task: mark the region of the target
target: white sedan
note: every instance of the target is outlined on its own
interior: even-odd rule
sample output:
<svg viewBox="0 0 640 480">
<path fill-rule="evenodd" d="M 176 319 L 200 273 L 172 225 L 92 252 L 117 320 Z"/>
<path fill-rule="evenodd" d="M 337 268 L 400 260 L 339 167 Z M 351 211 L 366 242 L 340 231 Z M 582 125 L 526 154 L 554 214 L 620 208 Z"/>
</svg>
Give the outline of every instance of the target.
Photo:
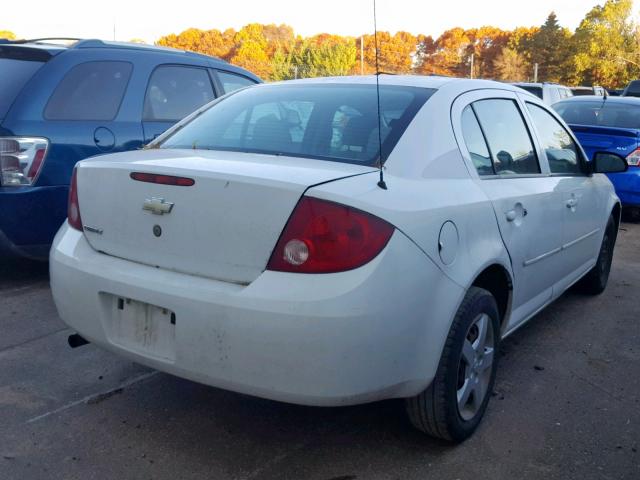
<svg viewBox="0 0 640 480">
<path fill-rule="evenodd" d="M 485 411 L 494 382 L 499 342 L 577 282 L 593 295 L 606 288 L 620 216 L 620 203 L 608 179 L 601 173 L 627 169 L 623 158 L 603 152 L 589 162 L 564 122 L 536 98 L 513 86 L 486 81 L 381 75 L 378 100 L 375 77 L 348 77 L 267 84 L 242 90 L 206 105 L 160 137 L 145 150 L 97 157 L 77 164 L 70 190 L 69 218 L 57 234 L 50 258 L 52 292 L 61 318 L 85 339 L 141 364 L 209 385 L 266 398 L 306 405 L 338 406 L 404 397 L 411 423 L 429 434 L 452 441 L 463 441 L 475 430 Z"/>
</svg>

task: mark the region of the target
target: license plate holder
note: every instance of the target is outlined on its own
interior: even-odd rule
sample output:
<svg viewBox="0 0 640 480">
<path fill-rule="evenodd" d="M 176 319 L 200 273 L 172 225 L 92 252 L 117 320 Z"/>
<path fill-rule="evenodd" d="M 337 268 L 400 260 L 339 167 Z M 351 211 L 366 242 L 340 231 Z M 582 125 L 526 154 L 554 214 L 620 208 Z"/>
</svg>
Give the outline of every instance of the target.
<svg viewBox="0 0 640 480">
<path fill-rule="evenodd" d="M 109 317 L 107 330 L 111 341 L 115 344 L 137 353 L 167 361 L 175 361 L 175 340 L 176 314 L 169 309 L 133 299 L 115 295 L 108 295 Z"/>
</svg>

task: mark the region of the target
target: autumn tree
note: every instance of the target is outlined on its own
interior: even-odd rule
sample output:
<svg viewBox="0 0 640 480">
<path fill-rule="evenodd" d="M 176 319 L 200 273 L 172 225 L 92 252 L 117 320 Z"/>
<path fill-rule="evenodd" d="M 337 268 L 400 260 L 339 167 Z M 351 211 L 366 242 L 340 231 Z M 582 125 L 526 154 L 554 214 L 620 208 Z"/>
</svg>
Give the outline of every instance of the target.
<svg viewBox="0 0 640 480">
<path fill-rule="evenodd" d="M 457 27 L 446 31 L 435 41 L 432 49 L 432 53 L 426 56 L 421 47 L 421 63 L 415 67 L 418 73 L 454 76 L 465 76 L 468 74 L 467 65 L 471 40 L 466 30 Z"/>
<path fill-rule="evenodd" d="M 515 49 L 508 47 L 503 47 L 500 53 L 493 62 L 493 66 L 496 79 L 506 81 L 522 81 L 526 79 L 526 62 L 522 55 Z"/>
<path fill-rule="evenodd" d="M 407 32 L 402 31 L 398 32 L 393 35 L 386 31 L 381 31 L 377 33 L 378 50 L 378 63 L 379 71 L 391 73 L 411 73 L 414 65 L 414 59 L 418 50 L 418 41 L 417 37 Z M 375 35 L 363 35 L 364 49 L 364 74 L 376 73 L 376 52 Z"/>
<path fill-rule="evenodd" d="M 510 38 L 510 33 L 495 27 L 488 26 L 485 26 L 467 31 L 470 42 L 467 52 L 467 57 L 464 64 L 469 64 L 471 54 L 474 54 L 474 77 L 483 78 L 495 78 L 497 75 L 494 69 L 494 63 L 496 59 L 507 45 Z"/>
<path fill-rule="evenodd" d="M 16 40 L 16 36 L 13 32 L 6 30 L 0 30 L 0 39 Z"/>
<path fill-rule="evenodd" d="M 184 31 L 178 35 L 172 34 L 160 38 L 156 43 L 158 45 L 192 51 L 229 60 L 232 51 L 235 46 L 235 42 L 234 38 L 236 34 L 235 30 L 229 29 L 222 32 L 216 29 L 208 30 L 203 30 L 192 28 Z"/>
</svg>

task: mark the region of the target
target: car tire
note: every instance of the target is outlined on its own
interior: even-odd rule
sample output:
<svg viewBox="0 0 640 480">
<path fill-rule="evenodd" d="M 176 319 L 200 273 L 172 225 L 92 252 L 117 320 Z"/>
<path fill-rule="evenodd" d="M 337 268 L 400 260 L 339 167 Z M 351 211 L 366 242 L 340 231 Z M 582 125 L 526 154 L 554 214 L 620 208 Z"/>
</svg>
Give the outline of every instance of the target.
<svg viewBox="0 0 640 480">
<path fill-rule="evenodd" d="M 613 216 L 610 216 L 606 227 L 596 264 L 580 281 L 578 285 L 580 290 L 585 294 L 596 295 L 603 293 L 607 285 L 613 257 L 613 253 L 617 235 L 616 226 Z"/>
<path fill-rule="evenodd" d="M 472 286 L 465 296 L 457 312 L 447 338 L 435 377 L 430 386 L 420 394 L 405 401 L 407 413 L 413 426 L 433 437 L 457 443 L 461 442 L 473 434 L 482 419 L 492 392 L 495 379 L 500 337 L 500 325 L 498 309 L 494 297 L 486 290 Z"/>
</svg>

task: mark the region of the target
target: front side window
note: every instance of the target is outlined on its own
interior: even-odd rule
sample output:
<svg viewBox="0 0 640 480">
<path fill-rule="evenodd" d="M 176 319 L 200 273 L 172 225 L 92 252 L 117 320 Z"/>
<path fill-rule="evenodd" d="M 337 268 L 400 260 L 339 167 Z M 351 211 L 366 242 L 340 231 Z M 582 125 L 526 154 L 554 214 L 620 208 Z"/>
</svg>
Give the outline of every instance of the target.
<svg viewBox="0 0 640 480">
<path fill-rule="evenodd" d="M 215 96 L 208 72 L 202 68 L 170 65 L 165 65 L 155 69 L 150 78 L 145 97 L 143 119 L 147 121 L 156 121 L 175 122 L 185 117 L 203 105 L 213 100 Z"/>
<path fill-rule="evenodd" d="M 217 75 L 220 82 L 222 86 L 224 93 L 229 93 L 236 90 L 249 86 L 255 85 L 256 82 L 246 77 L 228 72 L 217 71 Z"/>
<path fill-rule="evenodd" d="M 260 86 L 239 91 L 215 104 L 165 139 L 159 148 L 190 148 L 257 153 L 271 155 L 284 155 L 376 166 L 381 158 L 379 140 L 382 139 L 382 160 L 386 159 L 418 111 L 435 90 L 414 87 L 380 86 L 380 123 L 378 117 L 376 85 L 317 84 L 297 85 L 278 84 Z M 379 122 L 382 128 L 378 134 Z"/>
<path fill-rule="evenodd" d="M 489 99 L 475 102 L 473 106 L 486 137 L 492 157 L 496 174 L 503 175 L 524 175 L 537 174 L 541 172 L 530 135 L 518 106 L 515 101 L 508 99 Z"/>
<path fill-rule="evenodd" d="M 489 151 L 481 129 L 475 114 L 471 106 L 467 106 L 462 113 L 462 133 L 472 161 L 479 175 L 483 176 L 495 174 Z"/>
<path fill-rule="evenodd" d="M 540 136 L 540 141 L 546 153 L 551 173 L 568 174 L 577 174 L 582 173 L 580 164 L 578 147 L 565 129 L 555 118 L 542 108 L 531 103 L 527 103 L 527 107 L 531 115 L 534 124 Z"/>
<path fill-rule="evenodd" d="M 50 120 L 94 120 L 98 121 L 113 120 L 116 116 L 125 93 L 132 70 L 132 64 L 127 62 L 111 61 L 96 61 L 77 65 L 68 72 L 54 91 L 45 108 L 44 117 Z"/>
</svg>

